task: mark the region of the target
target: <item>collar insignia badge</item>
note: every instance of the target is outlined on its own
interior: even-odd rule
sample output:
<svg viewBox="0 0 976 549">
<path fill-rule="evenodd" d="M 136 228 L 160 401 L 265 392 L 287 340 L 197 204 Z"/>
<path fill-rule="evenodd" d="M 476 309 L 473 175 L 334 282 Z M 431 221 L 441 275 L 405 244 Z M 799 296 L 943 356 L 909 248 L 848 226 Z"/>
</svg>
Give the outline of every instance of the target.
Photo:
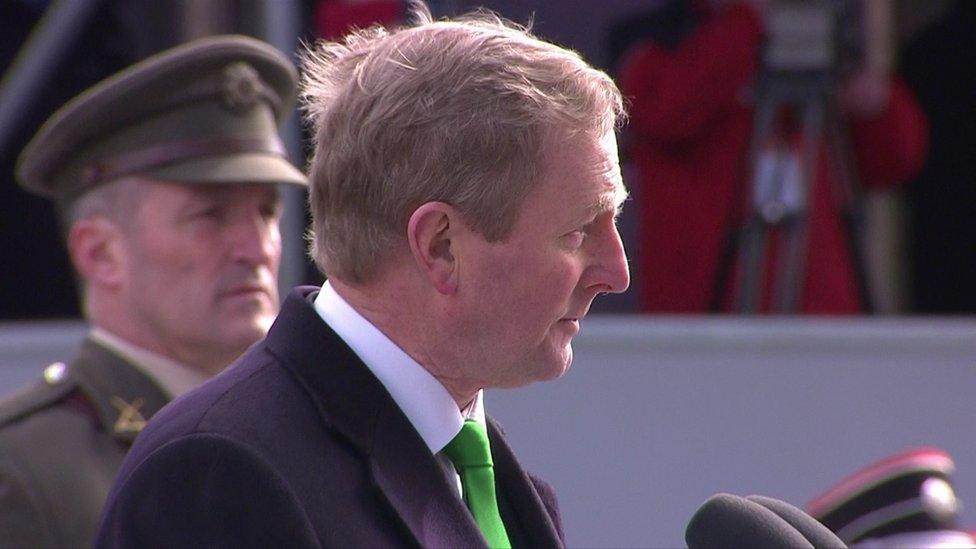
<svg viewBox="0 0 976 549">
<path fill-rule="evenodd" d="M 117 396 L 112 396 L 111 402 L 119 411 L 119 415 L 113 428 L 116 433 L 137 433 L 141 431 L 146 424 L 146 420 L 138 410 L 144 403 L 144 399 L 138 398 L 130 403 Z"/>
</svg>

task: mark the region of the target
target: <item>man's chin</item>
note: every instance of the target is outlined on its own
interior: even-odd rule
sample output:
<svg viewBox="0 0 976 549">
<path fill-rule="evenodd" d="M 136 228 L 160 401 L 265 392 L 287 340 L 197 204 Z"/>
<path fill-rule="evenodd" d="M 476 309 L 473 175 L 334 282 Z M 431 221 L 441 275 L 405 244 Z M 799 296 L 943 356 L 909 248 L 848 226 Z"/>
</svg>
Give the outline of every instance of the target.
<svg viewBox="0 0 976 549">
<path fill-rule="evenodd" d="M 252 324 L 259 333 L 261 338 L 262 338 L 266 335 L 276 318 L 276 311 L 272 312 L 266 312 L 263 314 L 257 316 Z"/>
<path fill-rule="evenodd" d="M 537 375 L 535 381 L 547 381 L 556 379 L 563 376 L 569 369 L 573 360 L 573 352 L 571 346 L 567 345 L 564 348 L 559 350 L 555 356 L 549 357 L 537 370 Z"/>
<path fill-rule="evenodd" d="M 551 356 L 541 360 L 536 360 L 529 363 L 522 363 L 510 373 L 514 375 L 496 378 L 493 383 L 485 383 L 483 387 L 510 389 L 522 387 L 535 383 L 557 379 L 567 372 L 572 361 L 571 350 L 569 356 L 564 359 L 557 359 Z"/>
<path fill-rule="evenodd" d="M 245 350 L 254 343 L 262 339 L 266 336 L 269 329 L 275 319 L 275 315 L 263 314 L 246 319 L 240 319 L 228 321 L 225 325 L 224 336 L 227 342 L 232 342 L 234 346 Z"/>
<path fill-rule="evenodd" d="M 570 368 L 572 364 L 572 355 L 568 359 L 552 372 L 553 375 L 546 380 L 556 379 L 563 376 Z"/>
</svg>

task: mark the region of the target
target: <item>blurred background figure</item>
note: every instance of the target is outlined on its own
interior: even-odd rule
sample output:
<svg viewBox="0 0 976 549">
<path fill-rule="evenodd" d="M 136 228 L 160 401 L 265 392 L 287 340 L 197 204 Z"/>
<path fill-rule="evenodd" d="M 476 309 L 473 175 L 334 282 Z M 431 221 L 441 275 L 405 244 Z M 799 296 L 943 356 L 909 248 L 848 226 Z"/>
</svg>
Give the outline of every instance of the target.
<svg viewBox="0 0 976 549">
<path fill-rule="evenodd" d="M 832 530 L 849 546 L 861 548 L 945 548 L 976 547 L 976 542 L 970 533 L 959 529 L 957 520 L 962 504 L 956 496 L 952 479 L 956 467 L 952 459 L 944 450 L 936 448 L 920 448 L 901 453 L 876 462 L 852 474 L 810 502 L 806 508 L 807 512 Z"/>
<path fill-rule="evenodd" d="M 168 402 L 218 373 L 267 332 L 278 311 L 277 277 L 281 253 L 279 184 L 306 185 L 305 176 L 289 163 L 277 127 L 291 112 L 298 77 L 288 58 L 266 43 L 241 36 L 224 36 L 197 41 L 154 56 L 96 85 L 61 108 L 46 122 L 24 150 L 17 165 L 17 180 L 25 190 L 54 201 L 71 262 L 81 283 L 81 307 L 91 329 L 72 360 L 47 366 L 41 380 L 0 402 L 0 547 L 80 547 L 92 543 L 103 503 L 127 449 L 151 416 Z"/>
<path fill-rule="evenodd" d="M 775 163 L 778 177 L 788 182 L 802 173 L 803 121 L 796 112 L 781 113 L 772 130 L 780 136 L 772 148 L 764 135 L 756 139 L 757 84 L 763 76 L 764 39 L 769 42 L 764 16 L 775 2 L 708 2 L 673 0 L 658 11 L 667 20 L 651 27 L 661 30 L 630 49 L 619 70 L 622 89 L 632 100 L 628 148 L 640 171 L 641 261 L 636 273 L 642 280 L 641 307 L 643 311 L 681 313 L 731 310 L 742 279 L 741 236 L 750 216 L 745 206 L 754 193 L 754 172 Z M 839 107 L 857 182 L 868 188 L 888 187 L 902 183 L 919 171 L 926 148 L 926 122 L 910 91 L 897 76 L 867 65 L 836 66 L 839 77 L 827 100 Z M 797 192 L 809 193 L 804 217 L 808 221 L 799 276 L 797 312 L 837 314 L 866 312 L 868 303 L 857 241 L 856 225 L 845 223 L 845 217 L 856 212 L 858 189 L 843 189 L 833 165 L 847 161 L 817 142 L 812 180 Z M 784 269 L 770 266 L 761 275 L 760 310 L 771 310 L 771 288 Z M 773 266 L 787 246 L 775 243 L 761 261 Z"/>
<path fill-rule="evenodd" d="M 157 2 L 122 0 L 11 0 L 0 3 L 0 169 L 0 258 L 0 319 L 10 321 L 81 317 L 72 269 L 60 237 L 53 203 L 20 188 L 14 181 L 15 160 L 29 139 L 53 112 L 82 91 L 131 64 L 163 50 L 197 38 L 221 34 L 241 34 L 257 37 L 287 54 L 293 53 L 301 36 L 311 36 L 313 1 L 223 0 Z M 295 187 L 282 190 L 284 208 L 282 230 L 284 234 L 280 286 L 285 290 L 306 281 L 306 272 L 316 272 L 304 255 L 304 191 Z M 297 115 L 292 115 L 283 125 L 280 133 L 291 158 L 300 166 L 304 159 Z"/>
<path fill-rule="evenodd" d="M 353 29 L 362 29 L 378 24 L 388 28 L 398 24 L 405 24 L 406 6 L 406 0 L 319 0 L 315 3 L 314 16 L 314 23 L 317 36 L 329 40 L 338 40 Z"/>
</svg>

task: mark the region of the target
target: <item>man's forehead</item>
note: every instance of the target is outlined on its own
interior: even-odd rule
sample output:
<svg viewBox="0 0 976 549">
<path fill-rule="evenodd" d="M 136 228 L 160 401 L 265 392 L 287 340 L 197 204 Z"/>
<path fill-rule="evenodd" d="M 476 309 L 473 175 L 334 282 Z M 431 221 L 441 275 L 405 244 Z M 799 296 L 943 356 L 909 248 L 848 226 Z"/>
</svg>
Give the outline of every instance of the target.
<svg viewBox="0 0 976 549">
<path fill-rule="evenodd" d="M 617 215 L 628 195 L 622 179 L 615 134 L 611 132 L 599 135 L 584 132 L 568 136 L 555 132 L 547 145 L 543 180 L 549 182 L 549 192 L 556 194 L 563 210 L 575 217 L 590 218 L 602 213 L 611 212 Z M 540 188 L 535 192 L 545 192 Z"/>
</svg>

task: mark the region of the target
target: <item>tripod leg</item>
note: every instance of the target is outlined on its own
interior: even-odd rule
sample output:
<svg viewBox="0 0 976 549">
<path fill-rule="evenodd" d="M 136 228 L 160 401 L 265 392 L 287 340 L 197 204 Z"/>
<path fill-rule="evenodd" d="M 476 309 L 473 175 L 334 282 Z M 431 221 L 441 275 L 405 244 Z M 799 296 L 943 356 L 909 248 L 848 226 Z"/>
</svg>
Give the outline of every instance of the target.
<svg viewBox="0 0 976 549">
<path fill-rule="evenodd" d="M 796 195 L 790 199 L 790 215 L 784 227 L 783 246 L 779 256 L 776 283 L 774 287 L 774 303 L 778 313 L 795 313 L 800 309 L 805 279 L 808 233 L 809 229 L 810 201 L 816 181 L 817 171 L 825 113 L 823 101 L 811 99 L 803 104 L 802 114 L 803 120 L 797 176 L 798 181 L 791 191 Z"/>
<path fill-rule="evenodd" d="M 739 291 L 736 295 L 736 309 L 739 313 L 750 314 L 758 311 L 761 297 L 760 292 L 762 276 L 765 271 L 765 260 L 768 241 L 768 229 L 759 216 L 752 216 L 745 226 L 742 233 L 741 252 L 740 260 L 742 267 Z"/>
<path fill-rule="evenodd" d="M 835 106 L 831 104 L 828 108 L 828 115 L 826 119 L 826 134 L 831 160 L 836 173 L 836 190 L 841 202 L 838 206 L 847 236 L 847 241 L 859 297 L 864 312 L 871 313 L 874 309 L 870 285 L 868 281 L 863 243 L 863 200 L 859 193 L 860 187 L 854 167 L 854 161 L 850 145 Z"/>
<path fill-rule="evenodd" d="M 738 242 L 740 271 L 734 298 L 734 311 L 746 314 L 758 312 L 761 299 L 761 290 L 768 240 L 769 226 L 762 220 L 761 203 L 765 199 L 761 190 L 762 178 L 760 163 L 763 148 L 767 146 L 773 136 L 777 112 L 780 107 L 780 102 L 761 94 L 755 112 L 753 134 L 749 151 L 749 163 L 750 169 L 748 195 L 745 199 L 745 223 Z"/>
</svg>

